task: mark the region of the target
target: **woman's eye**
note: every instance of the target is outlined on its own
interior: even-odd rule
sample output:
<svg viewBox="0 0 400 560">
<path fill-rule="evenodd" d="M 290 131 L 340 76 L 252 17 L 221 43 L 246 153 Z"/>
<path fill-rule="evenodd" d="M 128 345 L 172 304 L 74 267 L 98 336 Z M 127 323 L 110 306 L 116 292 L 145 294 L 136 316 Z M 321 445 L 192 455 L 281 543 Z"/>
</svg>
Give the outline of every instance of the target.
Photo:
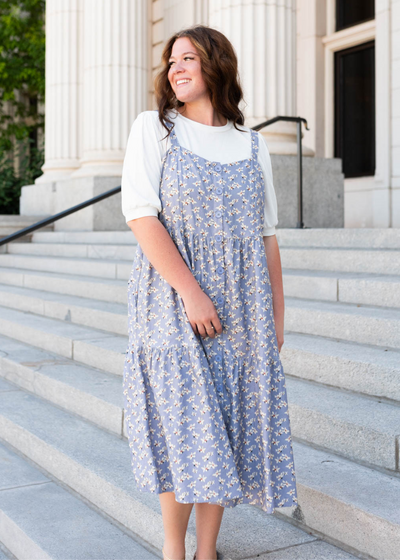
<svg viewBox="0 0 400 560">
<path fill-rule="evenodd" d="M 184 60 L 188 59 L 190 60 L 194 60 L 194 58 L 192 57 L 185 57 Z M 170 63 L 169 61 L 169 67 L 171 67 L 171 66 L 174 62 L 175 61 L 171 61 Z"/>
</svg>

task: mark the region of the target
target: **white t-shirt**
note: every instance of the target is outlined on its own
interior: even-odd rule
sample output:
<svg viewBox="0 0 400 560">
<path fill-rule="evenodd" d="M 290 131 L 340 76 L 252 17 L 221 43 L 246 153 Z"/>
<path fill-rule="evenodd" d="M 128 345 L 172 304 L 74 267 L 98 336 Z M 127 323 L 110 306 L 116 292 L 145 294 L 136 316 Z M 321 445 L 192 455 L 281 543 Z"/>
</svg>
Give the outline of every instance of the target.
<svg viewBox="0 0 400 560">
<path fill-rule="evenodd" d="M 171 141 L 169 137 L 163 140 L 167 132 L 158 119 L 158 111 L 142 111 L 134 121 L 128 139 L 121 180 L 122 212 L 127 222 L 145 216 L 157 216 L 162 208 L 159 196 L 159 187 L 162 168 L 162 160 L 166 151 L 170 149 Z M 242 160 L 251 157 L 251 139 L 250 128 L 242 125 L 237 125 L 239 129 L 250 131 L 246 133 L 236 130 L 231 120 L 225 126 L 209 126 L 189 119 L 175 111 L 170 111 L 169 116 L 175 124 L 174 128 L 179 144 L 202 158 L 224 164 Z M 276 194 L 274 189 L 271 162 L 269 152 L 263 136 L 257 131 L 259 144 L 258 161 L 263 172 L 265 187 L 265 202 L 263 236 L 275 235 L 275 227 L 278 223 Z"/>
</svg>

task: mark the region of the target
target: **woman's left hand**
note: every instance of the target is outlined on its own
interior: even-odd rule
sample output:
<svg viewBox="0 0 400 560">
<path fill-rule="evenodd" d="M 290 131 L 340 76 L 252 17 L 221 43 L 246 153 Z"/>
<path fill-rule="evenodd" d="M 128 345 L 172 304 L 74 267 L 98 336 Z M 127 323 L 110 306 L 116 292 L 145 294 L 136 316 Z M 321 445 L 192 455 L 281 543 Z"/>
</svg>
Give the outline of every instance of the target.
<svg viewBox="0 0 400 560">
<path fill-rule="evenodd" d="M 280 353 L 282 346 L 284 342 L 284 327 L 283 318 L 284 317 L 278 316 L 283 314 L 274 314 L 275 327 L 279 353 Z"/>
<path fill-rule="evenodd" d="M 280 351 L 284 341 L 284 310 L 285 306 L 284 301 L 282 269 L 279 248 L 276 237 L 276 235 L 263 237 L 271 286 L 273 303 L 273 308 L 275 327 L 278 346 L 278 350 Z"/>
</svg>

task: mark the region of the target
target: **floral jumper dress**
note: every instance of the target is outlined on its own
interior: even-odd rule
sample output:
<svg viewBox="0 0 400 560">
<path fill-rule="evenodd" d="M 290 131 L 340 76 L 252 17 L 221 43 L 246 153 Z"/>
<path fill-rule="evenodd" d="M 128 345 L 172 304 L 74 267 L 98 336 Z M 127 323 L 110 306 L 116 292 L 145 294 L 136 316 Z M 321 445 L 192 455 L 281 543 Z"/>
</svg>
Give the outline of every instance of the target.
<svg viewBox="0 0 400 560">
<path fill-rule="evenodd" d="M 273 311 L 271 287 L 263 239 L 264 179 L 258 160 L 258 134 L 251 129 L 251 158 L 226 164 L 207 160 L 180 145 L 172 129 L 170 147 L 163 158 L 159 194 L 162 206 L 159 217 L 201 288 L 214 303 L 223 329 L 221 334 L 203 339 L 193 332 L 181 297 L 154 268 L 138 244 L 128 285 L 129 340 L 123 375 L 124 419 L 131 455 L 132 470 L 139 490 L 155 493 L 174 491 L 176 501 L 183 503 L 208 502 L 231 508 L 241 503 L 253 504 L 272 514 L 275 508 L 297 505 L 296 479 L 285 380 L 277 344 Z"/>
</svg>

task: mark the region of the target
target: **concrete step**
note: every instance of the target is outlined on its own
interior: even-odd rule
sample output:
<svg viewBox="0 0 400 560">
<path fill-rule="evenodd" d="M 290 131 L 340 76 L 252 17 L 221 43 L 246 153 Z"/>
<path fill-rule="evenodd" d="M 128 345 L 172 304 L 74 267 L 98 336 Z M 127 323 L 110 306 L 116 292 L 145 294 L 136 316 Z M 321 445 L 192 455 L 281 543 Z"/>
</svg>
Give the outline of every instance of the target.
<svg viewBox="0 0 400 560">
<path fill-rule="evenodd" d="M 327 268 L 321 267 L 319 260 L 315 268 L 312 262 L 301 257 L 296 267 L 296 259 L 289 258 L 285 260 L 282 251 L 282 264 L 292 268 L 284 268 L 283 273 L 285 294 L 289 297 L 295 297 L 393 307 L 400 307 L 400 292 L 399 288 L 400 260 L 397 273 L 389 268 L 395 267 L 394 258 L 390 265 L 381 270 L 353 272 L 352 266 L 347 270 L 335 271 L 335 267 L 330 266 L 330 256 Z M 59 245 L 41 244 L 27 244 L 27 255 L 15 254 L 0 254 L 0 270 L 3 277 L 11 278 L 10 271 L 15 268 L 24 270 L 48 272 L 48 273 L 101 278 L 127 280 L 132 269 L 132 260 L 117 260 L 126 257 L 126 246 L 114 247 L 107 253 L 107 245 L 99 246 L 105 249 L 103 258 L 100 249 L 96 252 L 95 245 L 90 257 L 82 258 L 88 251 L 87 245 L 70 245 L 77 248 L 77 256 L 61 256 L 32 255 L 38 250 L 44 251 L 46 247 L 54 253 L 58 251 Z M 18 252 L 20 247 L 25 244 L 19 244 L 11 250 Z M 65 244 L 66 250 L 70 246 Z M 67 254 L 73 254 L 72 250 Z"/>
<path fill-rule="evenodd" d="M 115 525 L 49 478 L 45 474 L 0 442 L 0 539 L 4 544 L 18 559 L 65 560 L 109 560 L 114 557 L 120 560 L 157 560 L 159 555 L 141 545 Z"/>
<path fill-rule="evenodd" d="M 397 560 L 400 547 L 400 510 L 396 505 L 400 490 L 400 481 L 398 477 L 385 474 L 342 458 L 334 454 L 319 450 L 295 441 L 294 446 L 294 460 L 298 484 L 300 510 L 292 512 L 282 507 L 277 513 L 278 518 L 300 518 L 302 526 L 307 526 L 336 541 L 344 543 L 354 551 L 358 551 L 378 560 Z"/>
<path fill-rule="evenodd" d="M 363 248 L 359 249 L 339 248 L 281 247 L 280 252 L 282 265 L 284 268 L 329 271 L 352 272 L 374 274 L 395 275 L 400 276 L 400 249 L 373 249 Z"/>
<path fill-rule="evenodd" d="M 118 435 L 123 435 L 123 409 L 122 382 L 121 378 L 98 369 L 89 367 L 54 354 L 0 335 L 0 376 L 21 388 L 39 396 L 60 407 L 72 413 L 79 415 L 100 427 Z"/>
<path fill-rule="evenodd" d="M 50 232 L 36 231 L 33 235 L 32 242 L 37 243 L 56 243 L 87 244 L 116 245 L 131 245 L 136 243 L 135 237 L 131 230 L 127 227 L 127 231 L 78 231 Z"/>
<path fill-rule="evenodd" d="M 285 333 L 285 341 L 281 350 L 281 359 L 285 372 L 292 376 L 370 396 L 374 396 L 387 402 L 400 402 L 400 354 L 398 350 L 392 350 L 385 347 L 375 347 L 322 337 L 290 333 Z"/>
<path fill-rule="evenodd" d="M 400 480 L 350 462 L 331 454 L 315 450 L 298 442 L 294 442 L 294 453 L 300 498 L 300 508 L 278 508 L 275 515 L 267 515 L 258 508 L 247 505 L 226 509 L 219 539 L 221 552 L 228 558 L 250 558 L 290 546 L 310 544 L 316 538 L 289 524 L 282 525 L 277 517 L 286 509 L 291 511 L 284 512 L 296 522 L 313 529 L 313 525 L 323 526 L 327 535 L 347 547 L 372 555 L 379 560 L 395 558 L 394 554 L 400 543 L 400 517 L 396 508 L 389 507 L 400 498 Z M 0 437 L 59 480 L 159 550 L 162 546 L 161 517 L 158 496 L 137 490 L 130 468 L 130 456 L 127 442 L 59 409 L 36 397 L 19 390 L 13 390 L 0 392 Z M 195 523 L 192 515 L 189 524 L 186 550 L 190 559 L 195 549 Z M 331 508 L 336 511 L 335 523 L 332 523 Z M 273 558 L 304 558 L 290 555 Z M 371 495 L 380 497 L 375 501 L 371 501 Z M 330 476 L 333 462 L 335 475 Z"/>
<path fill-rule="evenodd" d="M 77 325 L 10 309 L 2 307 L 0 311 L 0 334 L 39 348 L 102 370 L 111 373 L 122 376 L 124 360 L 128 341 L 127 337 L 118 337 L 104 331 L 100 331 Z"/>
<path fill-rule="evenodd" d="M 128 331 L 127 305 L 65 295 L 0 284 L 0 306 L 6 307 L 55 319 L 94 328 L 121 335 L 127 335 Z"/>
<path fill-rule="evenodd" d="M 400 249 L 400 228 L 307 228 L 303 229 L 291 228 L 278 228 L 276 232 L 277 239 L 280 246 L 318 247 L 353 248 Z"/>
<path fill-rule="evenodd" d="M 283 269 L 283 283 L 285 296 L 316 300 L 334 301 L 375 306 L 400 308 L 400 276 L 330 271 Z"/>
<path fill-rule="evenodd" d="M 4 545 L 0 542 L 0 560 L 18 560 Z"/>
<path fill-rule="evenodd" d="M 308 381 L 287 377 L 286 382 L 288 395 L 289 411 L 291 421 L 293 436 L 302 441 L 316 445 L 339 454 L 352 460 L 375 467 L 379 467 L 399 472 L 400 405 L 384 403 L 376 399 L 368 398 L 331 387 L 325 387 Z"/>
<path fill-rule="evenodd" d="M 280 246 L 339 247 L 348 247 L 390 249 L 400 249 L 400 229 L 392 228 L 309 228 L 303 229 L 278 227 L 276 231 L 277 240 Z M 120 244 L 131 244 L 134 237 L 132 232 L 127 228 L 126 232 L 117 231 L 97 232 L 48 232 L 38 231 L 33 234 L 33 241 L 44 243 L 61 243 Z"/>
<path fill-rule="evenodd" d="M 134 528 L 136 533 L 146 537 L 149 542 L 149 534 L 155 546 L 160 547 L 162 534 L 160 509 L 157 495 L 137 492 L 131 475 L 127 443 L 82 422 L 78 422 L 71 416 L 47 405 L 43 402 L 20 392 L 16 398 L 25 402 L 25 410 L 38 428 L 41 416 L 47 412 L 53 413 L 48 420 L 55 419 L 52 442 L 43 433 L 39 434 L 35 429 L 26 431 L 17 421 L 14 428 L 23 430 L 28 438 L 36 438 L 39 446 L 54 450 L 53 460 L 43 459 L 37 463 L 75 490 L 79 489 L 80 485 L 77 475 L 84 474 L 89 492 L 80 492 L 87 499 L 107 513 L 112 511 L 114 519 L 121 522 L 128 528 Z M 294 528 L 276 520 L 271 515 L 270 537 L 273 530 L 282 533 L 278 538 L 278 548 L 284 544 L 288 546 L 314 542 L 314 538 Z M 75 445 L 64 446 L 62 439 L 62 422 L 66 422 L 64 430 L 69 430 L 70 436 L 75 438 Z M 71 468 L 74 463 L 75 476 L 68 472 L 59 461 L 64 457 Z M 259 530 L 262 521 L 257 509 L 253 508 L 254 518 Z M 92 470 L 101 450 L 106 453 L 98 467 Z M 194 545 L 193 522 L 189 534 L 189 544 Z M 17 394 L 10 389 L 7 396 L 13 398 Z M 89 448 L 82 447 L 85 440 L 89 444 Z M 260 546 L 266 547 L 266 537 Z M 248 542 L 246 549 L 251 552 Z M 29 454 L 30 459 L 36 460 Z M 263 516 L 264 520 L 269 516 Z"/>
<path fill-rule="evenodd" d="M 344 272 L 283 269 L 283 279 L 285 296 L 292 297 L 330 301 L 338 301 L 359 304 L 388 307 L 400 307 L 400 276 L 388 275 L 376 275 L 360 273 L 348 273 Z M 131 263 L 126 266 L 127 278 L 122 280 L 89 276 L 84 276 L 4 267 L 0 268 L 0 283 L 70 295 L 120 303 L 127 303 L 127 281 L 131 267 Z"/>
<path fill-rule="evenodd" d="M 85 244 L 81 243 L 77 244 L 67 243 L 20 243 L 16 244 L 10 243 L 7 247 L 7 253 L 12 254 L 19 254 L 32 256 L 36 255 L 52 257 L 64 257 L 96 259 L 119 260 L 132 262 L 134 258 L 137 245 L 132 243 L 131 245 L 123 244 L 119 245 L 101 244 Z"/>
<path fill-rule="evenodd" d="M 162 547 L 161 514 L 158 496 L 137 490 L 130 468 L 130 456 L 127 442 L 57 408 L 34 396 L 18 390 L 12 390 L 13 385 L 9 384 L 0 393 L 0 437 L 63 483 L 70 487 L 95 506 L 158 549 Z M 219 540 L 221 550 L 226 558 L 252 558 L 261 554 L 286 547 L 310 543 L 316 539 L 290 524 L 284 524 L 274 515 L 267 515 L 258 508 L 243 505 L 226 510 Z M 387 485 L 389 479 L 393 500 L 397 497 L 396 491 L 400 491 L 400 481 L 366 469 L 366 473 L 381 477 L 381 486 Z M 187 541 L 189 559 L 193 554 L 195 547 L 195 523 L 192 515 L 189 525 Z M 308 482 L 302 480 L 300 460 L 298 465 L 299 491 L 310 486 Z M 310 450 L 314 455 L 313 467 L 317 469 L 322 453 Z M 393 514 L 391 519 L 384 519 L 382 524 L 393 523 Z M 385 545 L 383 552 L 390 550 L 392 543 Z M 301 512 L 306 511 L 307 503 L 301 505 Z M 295 451 L 303 444 L 295 443 Z M 292 558 L 291 554 L 277 558 Z M 335 456 L 323 454 L 323 458 Z M 340 466 L 344 460 L 338 459 Z M 300 555 L 295 558 L 304 558 Z"/>
<path fill-rule="evenodd" d="M 293 332 L 327 337 L 389 348 L 400 348 L 400 310 L 369 306 L 361 306 L 339 302 L 333 303 L 294 298 L 285 298 L 285 327 L 288 331 Z"/>
<path fill-rule="evenodd" d="M 400 415 L 399 407 L 317 384 L 287 376 L 288 397 L 293 433 L 299 439 L 322 446 L 357 461 L 393 470 L 398 469 L 398 436 L 400 432 Z M 122 420 L 122 384 L 120 378 L 21 343 L 5 337 L 0 337 L 0 347 L 5 355 L 0 358 L 0 376 L 12 383 L 94 423 L 99 426 L 119 435 L 126 435 Z"/>
<path fill-rule="evenodd" d="M 338 302 L 334 303 L 286 297 L 285 327 L 289 331 L 341 339 L 364 344 L 379 345 L 394 348 L 400 348 L 400 310 L 369 306 L 362 306 Z M 64 295 L 56 295 L 51 293 L 6 285 L 0 285 L 0 305 L 18 309 L 100 329 L 108 330 L 123 336 L 127 331 L 127 311 L 124 305 Z"/>
<path fill-rule="evenodd" d="M 389 274 L 400 275 L 400 246 L 394 243 L 394 239 L 387 249 L 363 244 L 359 247 L 346 244 L 342 247 L 330 246 L 309 246 L 302 241 L 293 245 L 283 243 L 280 247 L 283 268 L 350 272 L 374 274 Z M 74 232 L 74 238 L 71 234 L 54 232 L 47 233 L 43 232 L 40 237 L 34 237 L 35 243 L 19 243 L 15 245 L 11 243 L 7 247 L 7 251 L 14 254 L 23 253 L 27 255 L 49 256 L 71 258 L 83 258 L 132 261 L 136 250 L 137 245 L 132 232 L 127 232 L 129 237 L 116 235 L 111 232 L 100 232 L 96 239 L 96 232 L 90 232 L 86 235 L 80 232 Z M 108 239 L 112 243 L 108 243 L 105 234 L 109 234 Z"/>
<path fill-rule="evenodd" d="M 281 356 L 285 371 L 294 376 L 390 400 L 400 401 L 400 367 L 399 352 L 385 347 L 375 347 L 357 344 L 315 336 L 286 332 Z M 110 333 L 55 320 L 5 308 L 0 308 L 0 334 L 14 338 L 19 341 L 82 363 L 116 375 L 122 376 L 126 349 L 128 342 L 127 336 L 115 336 Z"/>
<path fill-rule="evenodd" d="M 42 220 L 48 216 L 31 216 L 9 215 L 0 215 L 0 239 L 5 237 L 34 224 Z M 50 224 L 42 229 L 46 232 L 50 232 L 53 230 L 54 224 Z M 23 240 L 30 239 L 32 238 L 33 234 L 29 234 L 23 237 Z M 19 242 L 17 239 L 14 243 Z"/>
<path fill-rule="evenodd" d="M 66 274 L 60 274 L 49 272 L 30 271 L 30 270 L 10 268 L 0 268 L 0 284 L 9 285 L 42 290 L 54 293 L 69 295 L 117 303 L 127 304 L 127 280 L 106 279 Z"/>
<path fill-rule="evenodd" d="M 84 259 L 82 258 L 53 257 L 22 255 L 6 254 L 0 254 L 0 267 L 58 273 L 111 279 L 128 280 L 130 272 L 132 268 L 132 263 L 128 261 Z"/>
</svg>

